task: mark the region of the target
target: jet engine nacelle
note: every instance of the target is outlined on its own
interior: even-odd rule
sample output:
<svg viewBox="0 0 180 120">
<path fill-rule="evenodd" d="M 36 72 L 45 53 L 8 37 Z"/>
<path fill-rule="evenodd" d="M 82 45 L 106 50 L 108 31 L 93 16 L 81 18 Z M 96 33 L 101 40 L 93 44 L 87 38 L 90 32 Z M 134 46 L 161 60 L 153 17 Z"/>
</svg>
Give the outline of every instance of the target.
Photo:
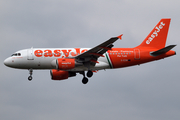
<svg viewBox="0 0 180 120">
<path fill-rule="evenodd" d="M 64 58 L 60 58 L 59 59 L 58 58 L 56 62 L 57 66 L 57 69 L 61 70 L 65 70 L 72 69 L 75 67 L 75 59 Z"/>
<path fill-rule="evenodd" d="M 78 63 L 74 60 L 76 59 L 64 58 L 60 58 L 56 60 L 56 69 L 61 70 L 67 70 L 72 69 L 79 66 L 83 66 L 83 64 L 82 63 Z"/>
<path fill-rule="evenodd" d="M 50 71 L 51 75 L 51 79 L 54 80 L 61 80 L 68 79 L 70 77 L 76 76 L 76 73 L 74 72 L 65 71 L 53 69 L 53 70 Z"/>
</svg>

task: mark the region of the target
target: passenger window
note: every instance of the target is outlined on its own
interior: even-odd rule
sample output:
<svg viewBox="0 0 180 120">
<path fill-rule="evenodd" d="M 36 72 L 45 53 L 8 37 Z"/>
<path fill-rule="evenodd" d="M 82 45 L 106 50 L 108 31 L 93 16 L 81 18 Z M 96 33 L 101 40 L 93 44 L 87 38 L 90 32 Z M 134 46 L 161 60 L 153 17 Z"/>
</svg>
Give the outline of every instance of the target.
<svg viewBox="0 0 180 120">
<path fill-rule="evenodd" d="M 18 56 L 21 56 L 21 53 L 18 53 Z"/>
</svg>

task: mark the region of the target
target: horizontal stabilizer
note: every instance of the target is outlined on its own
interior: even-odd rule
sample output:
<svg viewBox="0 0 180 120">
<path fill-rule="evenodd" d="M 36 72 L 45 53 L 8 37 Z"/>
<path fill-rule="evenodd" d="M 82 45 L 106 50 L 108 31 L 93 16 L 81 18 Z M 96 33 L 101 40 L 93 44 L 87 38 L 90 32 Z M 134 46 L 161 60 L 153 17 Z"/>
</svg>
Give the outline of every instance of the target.
<svg viewBox="0 0 180 120">
<path fill-rule="evenodd" d="M 177 45 L 170 45 L 166 47 L 159 50 L 155 51 L 151 53 L 149 53 L 153 56 L 158 56 L 167 52 L 176 46 Z"/>
</svg>

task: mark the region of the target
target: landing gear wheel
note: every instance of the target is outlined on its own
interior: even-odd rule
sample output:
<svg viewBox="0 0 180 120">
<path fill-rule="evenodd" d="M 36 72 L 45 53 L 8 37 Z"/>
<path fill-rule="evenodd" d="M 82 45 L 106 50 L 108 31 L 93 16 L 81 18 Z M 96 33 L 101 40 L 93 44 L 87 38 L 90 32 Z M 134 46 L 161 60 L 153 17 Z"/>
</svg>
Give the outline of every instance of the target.
<svg viewBox="0 0 180 120">
<path fill-rule="evenodd" d="M 87 77 L 90 77 L 88 78 L 92 77 L 93 73 L 90 69 L 87 73 Z"/>
<path fill-rule="evenodd" d="M 29 76 L 28 79 L 30 82 L 32 80 L 32 76 Z"/>
<path fill-rule="evenodd" d="M 29 81 L 33 80 L 32 79 L 33 69 L 29 69 L 29 72 L 30 76 L 28 78 Z"/>
<path fill-rule="evenodd" d="M 82 80 L 83 85 L 84 84 L 87 84 L 88 82 L 88 78 L 84 77 Z"/>
</svg>

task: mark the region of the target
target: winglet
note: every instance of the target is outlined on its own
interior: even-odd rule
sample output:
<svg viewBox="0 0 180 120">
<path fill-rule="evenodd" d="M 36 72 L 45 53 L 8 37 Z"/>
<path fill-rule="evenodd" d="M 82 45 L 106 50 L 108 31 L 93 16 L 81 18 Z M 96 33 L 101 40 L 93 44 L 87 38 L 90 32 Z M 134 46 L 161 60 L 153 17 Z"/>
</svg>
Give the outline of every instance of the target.
<svg viewBox="0 0 180 120">
<path fill-rule="evenodd" d="M 122 40 L 122 38 L 123 34 L 122 33 L 121 35 L 117 37 L 121 40 Z"/>
</svg>

